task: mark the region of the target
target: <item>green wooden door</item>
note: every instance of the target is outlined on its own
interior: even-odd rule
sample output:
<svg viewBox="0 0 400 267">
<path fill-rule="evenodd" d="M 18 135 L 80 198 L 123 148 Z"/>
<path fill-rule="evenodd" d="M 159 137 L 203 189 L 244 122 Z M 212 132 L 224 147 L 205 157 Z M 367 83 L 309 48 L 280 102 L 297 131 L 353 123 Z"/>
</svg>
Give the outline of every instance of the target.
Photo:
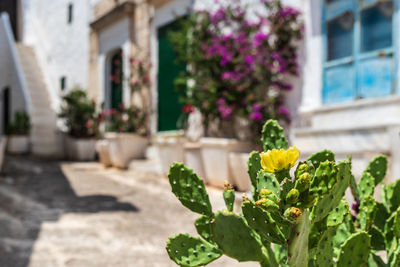
<svg viewBox="0 0 400 267">
<path fill-rule="evenodd" d="M 112 56 L 110 64 L 111 64 L 111 108 L 114 109 L 119 109 L 119 108 L 122 103 L 123 80 L 122 55 L 122 51 L 120 50 L 116 52 L 114 56 Z"/>
<path fill-rule="evenodd" d="M 177 122 L 181 114 L 181 105 L 178 101 L 179 96 L 174 87 L 174 80 L 182 70 L 186 69 L 184 65 L 177 64 L 175 61 L 175 53 L 172 45 L 167 37 L 168 30 L 175 29 L 178 27 L 178 20 L 171 23 L 158 29 L 158 42 L 159 40 L 158 49 L 159 53 L 158 58 L 159 65 L 158 70 L 158 131 L 177 130 Z"/>
</svg>

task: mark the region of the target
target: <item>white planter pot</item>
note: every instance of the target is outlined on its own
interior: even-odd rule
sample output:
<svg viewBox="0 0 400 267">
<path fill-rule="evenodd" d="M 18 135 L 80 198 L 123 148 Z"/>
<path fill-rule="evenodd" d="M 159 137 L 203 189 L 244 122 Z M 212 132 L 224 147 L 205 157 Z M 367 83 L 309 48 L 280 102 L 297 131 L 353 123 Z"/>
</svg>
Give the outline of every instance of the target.
<svg viewBox="0 0 400 267">
<path fill-rule="evenodd" d="M 251 182 L 248 173 L 248 166 L 247 164 L 249 156 L 249 153 L 238 153 L 233 152 L 229 153 L 229 165 L 231 177 L 233 178 L 233 182 L 236 186 L 239 191 L 246 192 L 250 190 L 251 188 Z"/>
<path fill-rule="evenodd" d="M 96 142 L 96 150 L 98 154 L 100 163 L 107 167 L 112 165 L 112 163 L 110 153 L 110 145 L 108 140 L 100 140 Z"/>
<path fill-rule="evenodd" d="M 29 153 L 30 144 L 29 140 L 29 136 L 19 136 L 15 135 L 15 136 L 12 135 L 8 137 L 7 151 L 12 154 L 25 154 Z"/>
<path fill-rule="evenodd" d="M 235 186 L 235 181 L 232 176 L 230 172 L 229 163 L 229 152 L 249 152 L 251 149 L 251 144 L 246 142 L 241 142 L 235 139 L 219 138 L 201 138 L 200 142 L 202 146 L 201 151 L 201 155 L 203 160 L 206 178 L 211 185 L 223 188 L 224 181 L 228 181 Z"/>
<path fill-rule="evenodd" d="M 161 164 L 161 170 L 164 175 L 168 175 L 169 169 L 171 164 L 175 162 L 184 162 L 184 144 L 186 140 L 184 137 L 178 136 L 157 136 L 155 139 L 155 143 L 158 149 L 159 156 Z"/>
<path fill-rule="evenodd" d="M 4 160 L 4 158 L 7 142 L 7 138 L 5 137 L 0 137 L 0 172 L 1 172 Z"/>
<path fill-rule="evenodd" d="M 195 143 L 189 142 L 184 145 L 185 154 L 185 158 L 184 161 L 186 166 L 193 169 L 196 174 L 203 179 L 206 184 L 207 181 L 205 175 L 203 160 L 201 156 L 201 144 L 199 143 Z"/>
<path fill-rule="evenodd" d="M 66 148 L 67 156 L 69 160 L 82 161 L 94 161 L 96 152 L 95 147 L 95 139 L 93 138 L 73 138 L 67 135 L 66 140 Z"/>
<path fill-rule="evenodd" d="M 105 136 L 106 139 L 109 143 L 109 153 L 111 162 L 114 167 L 122 168 L 126 168 L 131 160 L 136 159 L 144 158 L 146 149 L 148 145 L 148 139 L 137 134 L 131 133 L 106 133 Z"/>
</svg>

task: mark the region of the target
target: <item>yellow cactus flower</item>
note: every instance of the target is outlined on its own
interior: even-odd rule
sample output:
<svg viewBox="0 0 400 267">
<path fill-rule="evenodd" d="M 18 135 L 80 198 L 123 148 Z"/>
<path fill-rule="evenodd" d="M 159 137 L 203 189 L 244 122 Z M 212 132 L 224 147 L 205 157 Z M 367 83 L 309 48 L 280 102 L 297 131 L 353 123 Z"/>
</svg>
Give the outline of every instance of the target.
<svg viewBox="0 0 400 267">
<path fill-rule="evenodd" d="M 292 168 L 295 164 L 300 154 L 300 152 L 294 145 L 287 150 L 281 149 L 273 149 L 266 152 L 263 152 L 260 154 L 261 158 L 261 165 L 264 170 L 271 173 L 279 172 L 279 171 Z"/>
</svg>

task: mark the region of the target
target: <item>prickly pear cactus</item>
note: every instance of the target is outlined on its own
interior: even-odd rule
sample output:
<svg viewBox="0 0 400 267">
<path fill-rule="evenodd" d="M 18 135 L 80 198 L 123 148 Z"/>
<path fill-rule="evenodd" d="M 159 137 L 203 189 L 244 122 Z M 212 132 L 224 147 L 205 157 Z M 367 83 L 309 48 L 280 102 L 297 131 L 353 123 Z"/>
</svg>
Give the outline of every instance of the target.
<svg viewBox="0 0 400 267">
<path fill-rule="evenodd" d="M 376 186 L 382 182 L 386 172 L 387 160 L 384 156 L 378 156 L 369 163 L 358 184 L 351 172 L 351 157 L 347 160 L 336 163 L 334 153 L 328 150 L 321 151 L 298 163 L 300 152 L 295 146 L 289 147 L 283 130 L 277 122 L 270 120 L 264 125 L 261 138 L 265 152 L 250 152 L 248 163 L 248 172 L 252 186 L 252 196 L 243 195 L 243 200 L 239 214 L 234 212 L 235 194 L 233 187 L 225 182 L 223 196 L 227 209 L 217 212 L 213 212 L 203 181 L 190 169 L 180 163 L 171 164 L 169 176 L 172 191 L 183 205 L 192 211 L 202 215 L 195 220 L 195 227 L 200 237 L 192 237 L 186 234 L 175 235 L 168 240 L 167 251 L 171 259 L 181 266 L 199 266 L 206 265 L 224 254 L 239 261 L 256 261 L 262 266 L 293 266 L 297 267 L 332 266 L 400 266 L 400 181 L 383 187 L 382 194 L 383 203 L 377 201 L 373 198 Z M 351 213 L 348 202 L 344 199 L 344 194 L 349 185 L 355 196 L 356 202 Z M 376 252 L 386 250 L 387 264 Z"/>
</svg>

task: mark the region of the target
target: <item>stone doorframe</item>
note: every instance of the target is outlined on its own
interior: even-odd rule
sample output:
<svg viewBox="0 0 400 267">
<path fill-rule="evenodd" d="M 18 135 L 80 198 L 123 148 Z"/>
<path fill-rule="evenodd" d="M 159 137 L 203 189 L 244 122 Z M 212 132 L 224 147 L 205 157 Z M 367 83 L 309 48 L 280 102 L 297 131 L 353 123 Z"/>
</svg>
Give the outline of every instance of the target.
<svg viewBox="0 0 400 267">
<path fill-rule="evenodd" d="M 90 41 L 88 93 L 89 97 L 96 100 L 98 104 L 102 94 L 99 76 L 99 65 L 98 58 L 100 51 L 99 37 L 101 32 L 111 25 L 127 17 L 129 21 L 130 56 L 139 56 L 144 61 L 150 59 L 150 25 L 152 17 L 152 6 L 146 1 L 133 1 L 135 0 L 116 1 L 102 0 L 95 7 L 95 16 L 98 15 L 90 25 Z M 145 99 L 145 106 L 151 107 L 150 98 L 150 92 L 147 92 Z"/>
</svg>

